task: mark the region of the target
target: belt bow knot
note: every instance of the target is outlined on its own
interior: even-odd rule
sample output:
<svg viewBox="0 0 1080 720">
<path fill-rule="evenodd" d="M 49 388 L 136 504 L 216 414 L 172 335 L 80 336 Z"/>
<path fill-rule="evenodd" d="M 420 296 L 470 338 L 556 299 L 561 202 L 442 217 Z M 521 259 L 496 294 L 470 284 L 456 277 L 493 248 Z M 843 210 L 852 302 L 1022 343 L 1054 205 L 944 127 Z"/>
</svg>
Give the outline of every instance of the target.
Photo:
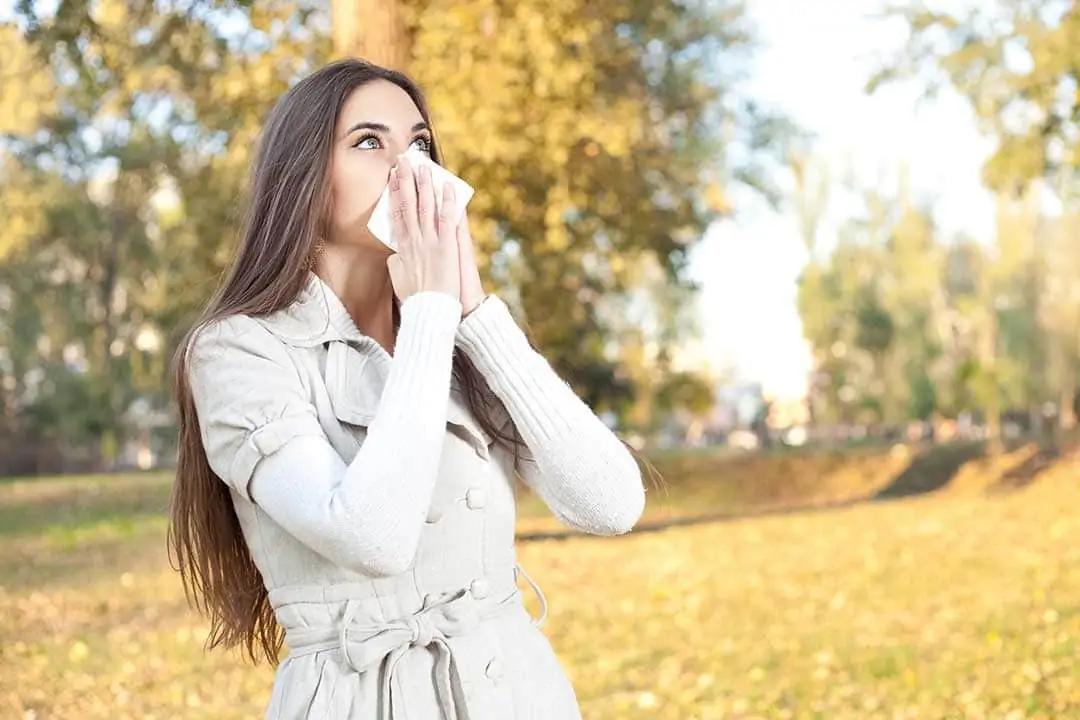
<svg viewBox="0 0 1080 720">
<path fill-rule="evenodd" d="M 465 634 L 477 626 L 482 619 L 472 595 L 465 590 L 447 599 L 437 601 L 411 616 L 374 626 L 358 626 L 355 621 L 355 614 L 359 606 L 354 602 L 347 604 L 340 631 L 340 645 L 346 664 L 358 673 L 375 670 L 385 661 L 386 667 L 382 675 L 382 720 L 393 720 L 393 682 L 398 664 L 406 652 L 415 647 L 430 647 L 436 651 L 437 659 L 435 678 L 436 689 L 440 702 L 451 720 L 468 720 L 467 710 L 464 703 L 456 661 L 447 640 Z"/>
</svg>

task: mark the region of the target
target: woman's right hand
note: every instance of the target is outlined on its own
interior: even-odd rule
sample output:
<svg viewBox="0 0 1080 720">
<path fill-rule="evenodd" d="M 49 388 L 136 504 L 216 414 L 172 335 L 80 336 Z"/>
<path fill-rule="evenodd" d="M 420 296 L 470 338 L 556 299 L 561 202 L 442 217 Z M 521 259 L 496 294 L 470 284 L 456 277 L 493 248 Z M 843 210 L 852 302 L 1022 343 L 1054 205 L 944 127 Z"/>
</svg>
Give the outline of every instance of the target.
<svg viewBox="0 0 1080 720">
<path fill-rule="evenodd" d="M 427 167 L 413 168 L 405 156 L 399 156 L 396 167 L 391 171 L 390 185 L 391 189 L 392 227 L 398 250 L 386 261 L 394 291 L 401 302 L 416 293 L 430 291 L 446 293 L 460 301 L 460 279 L 456 227 L 450 219 L 454 217 L 456 204 L 452 188 L 448 183 L 444 189 L 441 213 L 438 211 L 431 173 Z"/>
</svg>

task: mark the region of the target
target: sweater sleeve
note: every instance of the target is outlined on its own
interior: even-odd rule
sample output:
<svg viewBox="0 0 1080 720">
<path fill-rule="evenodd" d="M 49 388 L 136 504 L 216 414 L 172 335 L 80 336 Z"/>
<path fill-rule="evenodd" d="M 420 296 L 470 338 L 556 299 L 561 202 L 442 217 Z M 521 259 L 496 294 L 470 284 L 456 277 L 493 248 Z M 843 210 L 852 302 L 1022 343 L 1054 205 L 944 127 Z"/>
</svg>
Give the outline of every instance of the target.
<svg viewBox="0 0 1080 720">
<path fill-rule="evenodd" d="M 559 376 L 542 355 L 533 350 L 504 303 L 497 296 L 490 296 L 461 322 L 456 339 L 459 346 L 468 355 L 506 409 L 530 451 L 522 465 L 523 481 L 534 490 L 562 523 L 584 532 L 605 535 L 622 534 L 632 529 L 644 510 L 645 494 L 640 468 L 628 449 Z"/>
<path fill-rule="evenodd" d="M 259 506 L 287 532 L 336 564 L 370 575 L 394 575 L 405 571 L 413 562 L 437 477 L 445 433 L 455 333 L 462 314 L 458 300 L 440 293 L 419 293 L 403 302 L 396 350 L 376 414 L 361 449 L 347 466 L 337 453 L 320 427 L 315 409 L 285 348 L 259 324 L 248 317 L 232 317 L 200 333 L 192 347 L 189 368 L 192 392 L 207 459 L 213 471 L 246 500 Z"/>
</svg>

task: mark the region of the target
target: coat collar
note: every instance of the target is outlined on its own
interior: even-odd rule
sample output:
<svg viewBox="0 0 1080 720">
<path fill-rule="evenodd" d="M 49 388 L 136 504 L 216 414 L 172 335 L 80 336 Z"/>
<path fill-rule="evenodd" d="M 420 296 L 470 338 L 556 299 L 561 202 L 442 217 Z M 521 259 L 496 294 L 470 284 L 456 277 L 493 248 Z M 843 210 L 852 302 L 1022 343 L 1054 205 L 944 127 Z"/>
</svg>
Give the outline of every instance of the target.
<svg viewBox="0 0 1080 720">
<path fill-rule="evenodd" d="M 334 291 L 316 274 L 309 272 L 306 284 L 293 302 L 285 308 L 260 319 L 261 323 L 273 334 L 285 343 L 298 347 L 310 347 L 335 341 L 351 343 L 361 346 L 373 345 L 379 347 L 375 341 L 358 330 L 348 312 Z"/>
</svg>

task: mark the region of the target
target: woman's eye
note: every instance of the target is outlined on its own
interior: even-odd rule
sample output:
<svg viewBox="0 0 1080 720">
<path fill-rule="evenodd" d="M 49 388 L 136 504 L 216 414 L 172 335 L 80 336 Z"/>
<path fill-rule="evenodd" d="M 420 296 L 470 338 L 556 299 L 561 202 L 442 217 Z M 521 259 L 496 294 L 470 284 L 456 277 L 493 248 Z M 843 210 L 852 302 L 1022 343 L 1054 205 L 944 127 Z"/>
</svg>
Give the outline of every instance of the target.
<svg viewBox="0 0 1080 720">
<path fill-rule="evenodd" d="M 413 145 L 414 145 L 421 151 L 429 155 L 431 151 L 431 142 L 430 138 L 424 137 L 418 137 L 413 141 Z"/>
<path fill-rule="evenodd" d="M 370 136 L 359 139 L 353 147 L 365 149 L 378 149 L 379 145 L 378 137 Z"/>
</svg>

